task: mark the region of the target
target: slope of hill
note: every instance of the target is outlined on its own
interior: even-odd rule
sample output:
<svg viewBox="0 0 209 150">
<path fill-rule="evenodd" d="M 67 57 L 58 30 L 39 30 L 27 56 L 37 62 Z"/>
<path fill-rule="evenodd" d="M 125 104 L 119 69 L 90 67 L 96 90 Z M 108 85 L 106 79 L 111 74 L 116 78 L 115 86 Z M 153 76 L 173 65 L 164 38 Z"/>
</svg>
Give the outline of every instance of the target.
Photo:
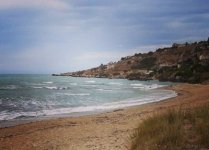
<svg viewBox="0 0 209 150">
<path fill-rule="evenodd" d="M 207 41 L 202 41 L 193 43 L 177 44 L 173 44 L 172 47 L 162 48 L 158 49 L 154 52 L 150 52 L 142 54 L 138 53 L 132 56 L 128 56 L 123 58 L 117 62 L 111 62 L 105 65 L 101 64 L 101 65 L 95 68 L 74 72 L 62 73 L 58 75 L 64 76 L 83 77 L 115 78 L 126 78 L 132 80 L 151 80 L 156 79 L 162 81 L 186 82 L 193 83 L 201 83 L 209 81 L 209 37 Z"/>
</svg>

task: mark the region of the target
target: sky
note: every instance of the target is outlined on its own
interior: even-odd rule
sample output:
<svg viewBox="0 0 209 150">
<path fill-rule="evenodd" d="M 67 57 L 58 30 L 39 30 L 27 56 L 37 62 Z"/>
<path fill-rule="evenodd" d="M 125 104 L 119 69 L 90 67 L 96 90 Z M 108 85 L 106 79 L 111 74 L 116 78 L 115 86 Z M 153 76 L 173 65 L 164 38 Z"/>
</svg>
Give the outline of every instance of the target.
<svg viewBox="0 0 209 150">
<path fill-rule="evenodd" d="M 118 61 L 122 57 L 138 53 L 142 53 L 155 50 L 158 48 L 172 45 L 172 43 L 179 43 L 206 40 L 209 36 L 209 0 L 113 0 L 0 0 L 0 73 L 26 73 L 47 74 L 74 71 L 90 68 L 113 61 Z"/>
</svg>

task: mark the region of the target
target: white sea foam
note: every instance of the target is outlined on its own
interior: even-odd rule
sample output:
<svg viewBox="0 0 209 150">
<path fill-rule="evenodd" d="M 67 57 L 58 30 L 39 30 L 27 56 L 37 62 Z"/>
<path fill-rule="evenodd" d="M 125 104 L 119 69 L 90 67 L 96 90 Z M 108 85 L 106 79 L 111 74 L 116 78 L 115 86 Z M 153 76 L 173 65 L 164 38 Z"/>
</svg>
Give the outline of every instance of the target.
<svg viewBox="0 0 209 150">
<path fill-rule="evenodd" d="M 19 118 L 24 117 L 35 117 L 43 115 L 43 113 L 41 112 L 17 112 L 19 113 L 15 112 L 17 113 L 4 111 L 0 113 L 0 121 L 6 120 L 10 120 Z"/>
<path fill-rule="evenodd" d="M 110 92 L 114 90 L 110 89 L 96 89 L 99 91 L 103 91 Z"/>
<path fill-rule="evenodd" d="M 12 90 L 17 89 L 19 88 L 15 85 L 6 85 L 8 86 L 0 87 L 0 89 L 5 90 Z"/>
<path fill-rule="evenodd" d="M 58 87 L 54 86 L 46 86 L 42 88 L 44 88 L 54 90 L 58 89 Z"/>
<path fill-rule="evenodd" d="M 132 85 L 134 89 L 138 89 L 147 90 L 157 89 L 158 88 L 166 86 L 164 85 L 153 84 L 149 85 L 137 84 L 131 84 L 131 87 Z"/>
<path fill-rule="evenodd" d="M 88 80 L 84 82 L 88 83 L 95 83 L 97 81 L 91 80 Z"/>
<path fill-rule="evenodd" d="M 45 110 L 42 112 L 46 115 L 52 115 L 65 114 L 76 113 L 87 112 L 100 111 L 111 110 L 121 108 L 133 106 L 138 105 L 145 104 L 147 103 L 160 101 L 165 99 L 177 96 L 178 95 L 174 92 L 168 95 L 163 95 L 165 96 L 159 95 L 158 97 L 154 96 L 152 96 L 138 100 L 133 100 L 123 101 L 107 103 L 102 105 L 94 106 L 89 106 L 83 107 L 85 106 L 80 107 L 68 108 L 62 108 L 50 110 Z"/>
<path fill-rule="evenodd" d="M 19 77 L 15 80 L 11 80 L 9 79 L 0 83 L 0 90 L 4 88 L 2 91 L 0 99 L 0 120 L 6 119 L 7 120 L 16 118 L 21 119 L 27 117 L 41 116 L 46 115 L 55 114 L 72 113 L 77 112 L 79 115 L 79 112 L 92 111 L 96 111 L 112 109 L 142 104 L 160 100 L 164 97 L 172 95 L 171 92 L 165 92 L 162 90 L 151 90 L 162 86 L 159 82 L 151 81 L 147 82 L 120 80 L 97 79 L 83 78 L 57 78 L 53 81 L 51 77 L 47 78 L 41 76 L 37 76 L 34 78 L 29 76 L 26 78 L 19 78 Z M 42 92 L 37 93 L 38 90 Z M 130 100 L 124 100 L 127 98 Z M 10 93 L 8 95 L 7 91 Z M 3 91 L 5 89 L 6 92 Z M 17 89 L 19 90 L 12 90 Z"/>
<path fill-rule="evenodd" d="M 114 85 L 119 85 L 119 86 L 124 84 L 117 82 L 110 82 L 107 84 Z"/>
<path fill-rule="evenodd" d="M 45 84 L 52 84 L 54 82 L 50 81 L 46 81 L 48 82 L 42 82 Z"/>
<path fill-rule="evenodd" d="M 75 113 L 92 112 L 101 111 L 112 110 L 120 108 L 128 107 L 133 106 L 140 105 L 148 103 L 160 101 L 166 99 L 177 96 L 177 93 L 173 91 L 168 91 L 168 90 L 164 92 L 170 92 L 166 94 L 162 94 L 157 93 L 153 95 L 143 97 L 139 99 L 133 100 L 120 101 L 116 102 L 107 103 L 99 105 L 91 106 L 85 106 L 66 108 L 47 109 L 37 112 L 23 112 L 13 113 L 15 112 L 10 113 L 6 111 L 1 112 L 0 116 L 0 120 L 9 120 L 17 118 L 28 117 L 46 116 L 68 114 Z M 67 93 L 65 94 L 80 95 L 89 95 L 89 93 L 81 93 L 75 94 L 71 93 Z"/>
<path fill-rule="evenodd" d="M 64 87 L 50 86 L 32 86 L 32 88 L 37 89 L 43 89 L 43 88 L 51 90 L 66 90 L 71 88 L 69 87 Z"/>
<path fill-rule="evenodd" d="M 31 86 L 31 88 L 40 89 L 44 89 L 42 88 L 53 90 L 67 90 L 71 88 L 69 87 L 63 87 L 49 86 Z"/>
<path fill-rule="evenodd" d="M 135 87 L 138 86 L 143 86 L 145 85 L 140 83 L 138 84 L 130 84 L 130 85 Z"/>
<path fill-rule="evenodd" d="M 158 88 L 166 86 L 164 85 L 153 84 L 151 85 L 146 86 L 146 89 L 157 89 Z"/>
<path fill-rule="evenodd" d="M 56 89 L 61 90 L 67 90 L 71 88 L 69 87 L 59 87 Z"/>
</svg>

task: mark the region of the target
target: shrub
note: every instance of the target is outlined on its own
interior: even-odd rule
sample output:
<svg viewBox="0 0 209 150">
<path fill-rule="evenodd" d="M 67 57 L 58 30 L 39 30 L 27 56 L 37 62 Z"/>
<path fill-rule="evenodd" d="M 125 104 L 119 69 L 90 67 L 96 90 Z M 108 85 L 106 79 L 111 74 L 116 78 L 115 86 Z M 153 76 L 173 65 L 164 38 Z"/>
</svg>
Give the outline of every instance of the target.
<svg viewBox="0 0 209 150">
<path fill-rule="evenodd" d="M 204 106 L 200 106 L 196 108 L 189 109 L 169 110 L 165 112 L 160 114 L 156 114 L 144 120 L 136 129 L 131 136 L 131 141 L 132 143 L 131 150 L 170 150 L 201 149 L 209 149 L 209 105 Z"/>
<path fill-rule="evenodd" d="M 155 57 L 147 57 L 143 59 L 139 62 L 139 63 L 133 66 L 132 65 L 132 69 L 150 69 L 155 66 L 155 64 L 157 60 L 157 58 Z"/>
<path fill-rule="evenodd" d="M 183 147 L 183 137 L 184 133 L 183 133 L 181 121 L 182 119 L 182 115 L 178 114 L 181 113 L 176 111 L 172 110 L 162 114 L 155 115 L 143 121 L 143 123 L 139 125 L 139 126 L 132 136 L 132 145 L 131 149 L 134 150 L 142 150 L 146 149 L 153 150 L 177 150 Z"/>
</svg>

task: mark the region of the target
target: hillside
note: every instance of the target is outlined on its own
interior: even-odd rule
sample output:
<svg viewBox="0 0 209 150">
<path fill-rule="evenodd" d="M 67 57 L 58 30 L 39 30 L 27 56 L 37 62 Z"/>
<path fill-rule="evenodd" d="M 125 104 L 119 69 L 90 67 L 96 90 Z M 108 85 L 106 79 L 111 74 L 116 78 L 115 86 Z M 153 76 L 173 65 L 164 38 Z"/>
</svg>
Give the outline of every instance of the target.
<svg viewBox="0 0 209 150">
<path fill-rule="evenodd" d="M 142 54 L 137 52 L 135 55 L 122 58 L 117 62 L 111 62 L 105 65 L 102 64 L 98 67 L 90 69 L 74 72 L 62 73 L 58 75 L 64 76 L 83 77 L 113 78 L 126 78 L 132 80 L 151 80 L 156 79 L 162 81 L 184 82 L 195 83 L 204 83 L 209 81 L 209 37 L 207 41 L 193 42 L 195 43 L 174 44 L 170 47 L 157 49 L 155 52 L 150 52 Z"/>
</svg>

